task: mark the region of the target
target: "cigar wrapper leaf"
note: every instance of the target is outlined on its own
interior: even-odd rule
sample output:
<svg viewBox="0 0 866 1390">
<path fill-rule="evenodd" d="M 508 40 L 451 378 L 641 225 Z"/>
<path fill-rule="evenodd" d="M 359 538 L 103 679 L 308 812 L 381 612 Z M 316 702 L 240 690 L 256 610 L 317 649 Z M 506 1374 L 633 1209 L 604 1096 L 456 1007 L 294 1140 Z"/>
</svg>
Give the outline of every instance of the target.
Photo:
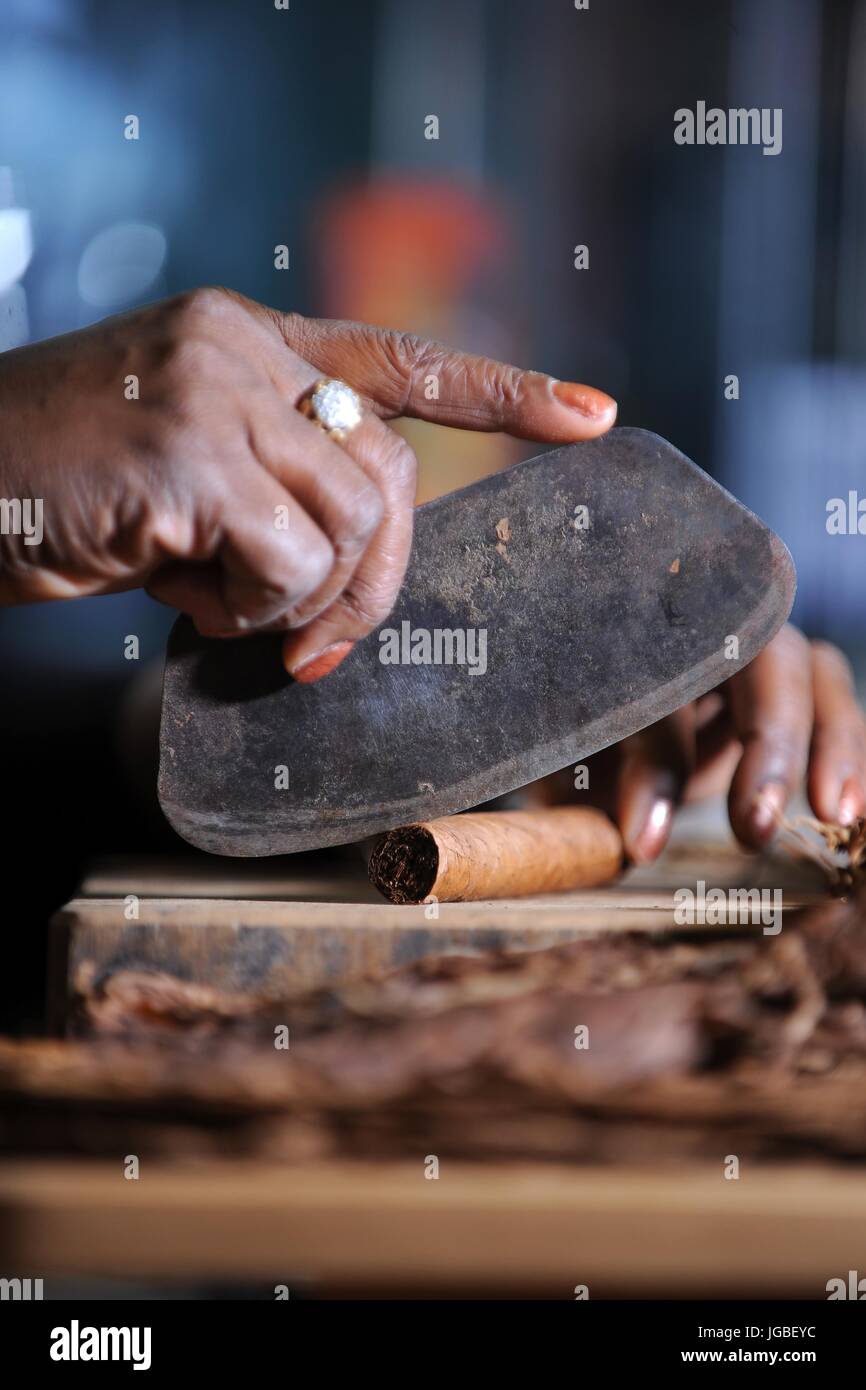
<svg viewBox="0 0 866 1390">
<path fill-rule="evenodd" d="M 419 903 L 430 897 L 442 902 L 473 901 L 547 893 L 601 885 L 614 879 L 623 868 L 624 854 L 620 832 L 605 813 L 588 807 L 564 807 L 541 810 L 467 813 L 400 827 L 387 833 L 376 844 L 370 857 L 369 874 L 373 885 L 393 903 Z"/>
</svg>

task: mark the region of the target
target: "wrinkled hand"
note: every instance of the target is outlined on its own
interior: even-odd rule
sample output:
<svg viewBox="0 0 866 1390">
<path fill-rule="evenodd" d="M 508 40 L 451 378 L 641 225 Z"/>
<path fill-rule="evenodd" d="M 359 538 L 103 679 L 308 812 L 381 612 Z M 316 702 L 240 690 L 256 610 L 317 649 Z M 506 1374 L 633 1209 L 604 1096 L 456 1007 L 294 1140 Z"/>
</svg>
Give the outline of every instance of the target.
<svg viewBox="0 0 866 1390">
<path fill-rule="evenodd" d="M 43 539 L 31 546 L 20 536 L 0 536 L 0 602 L 11 603 L 101 594 L 145 585 L 153 596 L 188 613 L 204 636 L 231 637 L 259 630 L 284 631 L 286 668 L 308 681 L 323 675 L 391 612 L 411 550 L 416 461 L 407 443 L 383 422 L 405 414 L 449 425 L 559 443 L 595 437 L 614 424 L 616 404 L 602 392 L 456 351 L 397 331 L 279 313 L 228 291 L 209 289 L 183 295 L 78 332 L 0 356 L 0 493 L 7 498 L 43 498 Z M 362 423 L 339 445 L 299 412 L 298 403 L 322 375 L 343 378 L 361 394 L 366 409 Z M 431 376 L 438 378 L 438 400 L 427 400 L 425 386 Z"/>
<path fill-rule="evenodd" d="M 805 781 L 814 813 L 822 820 L 847 824 L 866 813 L 866 716 L 857 703 L 849 664 L 841 651 L 824 642 L 810 643 L 795 627 L 787 625 L 753 662 L 710 694 L 589 760 L 589 790 L 579 798 L 603 805 L 620 825 L 629 857 L 637 863 L 654 860 L 668 841 L 675 809 L 681 802 L 726 792 L 731 825 L 741 844 L 760 849 L 772 836 L 787 802 Z M 567 773 L 546 780 L 541 793 L 545 800 L 564 800 Z"/>
</svg>

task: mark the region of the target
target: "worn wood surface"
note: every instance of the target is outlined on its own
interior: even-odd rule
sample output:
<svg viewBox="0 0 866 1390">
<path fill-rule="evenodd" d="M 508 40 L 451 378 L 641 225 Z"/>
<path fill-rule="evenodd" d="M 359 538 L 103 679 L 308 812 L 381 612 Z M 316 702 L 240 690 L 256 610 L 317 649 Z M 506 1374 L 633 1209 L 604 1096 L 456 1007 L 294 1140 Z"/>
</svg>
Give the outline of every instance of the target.
<svg viewBox="0 0 866 1390">
<path fill-rule="evenodd" d="M 658 1173 L 532 1165 L 443 1165 L 438 1180 L 425 1180 L 422 1164 L 330 1164 L 288 1169 L 280 1165 L 213 1163 L 184 1168 L 145 1164 L 137 1181 L 124 1179 L 120 1154 L 116 1163 L 44 1161 L 0 1166 L 0 1261 L 5 1270 L 39 1271 L 50 1297 L 51 1279 L 66 1276 L 132 1279 L 274 1281 L 302 1290 L 483 1291 L 573 1299 L 576 1284 L 588 1285 L 590 1295 L 826 1298 L 826 1281 L 861 1267 L 866 1238 L 866 1189 L 860 1172 L 821 1166 L 766 1166 L 743 1172 L 738 1182 L 723 1179 L 721 1164 Z"/>
<path fill-rule="evenodd" d="M 121 1153 L 116 1161 L 44 1159 L 0 1163 L 0 1262 L 5 1268 L 37 1271 L 47 1280 L 68 1278 L 240 1283 L 287 1284 L 294 1293 L 454 1293 L 574 1298 L 575 1285 L 588 1285 L 591 1296 L 826 1297 L 826 1280 L 861 1266 L 866 1237 L 866 1190 L 860 1165 L 745 1163 L 738 1181 L 725 1181 L 722 1161 L 663 1167 L 568 1167 L 547 1163 L 443 1163 L 438 1181 L 425 1180 L 421 1161 L 275 1163 L 263 1161 L 146 1160 L 139 1181 L 126 1181 Z M 671 931 L 676 888 L 696 886 L 782 888 L 786 913 L 826 898 L 820 872 L 784 859 L 745 857 L 713 827 L 686 824 L 661 862 L 603 890 L 497 902 L 442 905 L 435 920 L 420 907 L 383 904 L 356 867 L 312 868 L 289 861 L 237 866 L 220 861 L 102 863 L 84 879 L 79 895 L 59 914 L 53 928 L 53 1021 L 62 1029 L 74 992 L 119 969 L 145 967 L 220 986 L 276 996 L 398 965 L 432 952 L 500 946 L 526 949 L 616 930 Z M 138 920 L 127 917 L 129 894 L 138 898 Z"/>
<path fill-rule="evenodd" d="M 665 855 L 654 865 L 631 871 L 616 883 L 597 889 L 476 903 L 444 903 L 437 907 L 385 904 L 366 879 L 361 861 L 337 861 L 333 870 L 285 861 L 255 865 L 199 858 L 187 862 L 128 860 L 98 864 L 84 879 L 80 892 L 53 921 L 49 986 L 49 1021 L 52 1031 L 64 1032 L 72 999 L 118 969 L 161 970 L 200 983 L 277 998 L 383 971 L 434 953 L 498 948 L 536 949 L 609 930 L 674 930 L 674 892 L 703 880 L 707 886 L 782 889 L 785 913 L 823 900 L 827 889 L 817 867 L 785 857 L 744 855 L 713 821 L 686 819 Z"/>
</svg>

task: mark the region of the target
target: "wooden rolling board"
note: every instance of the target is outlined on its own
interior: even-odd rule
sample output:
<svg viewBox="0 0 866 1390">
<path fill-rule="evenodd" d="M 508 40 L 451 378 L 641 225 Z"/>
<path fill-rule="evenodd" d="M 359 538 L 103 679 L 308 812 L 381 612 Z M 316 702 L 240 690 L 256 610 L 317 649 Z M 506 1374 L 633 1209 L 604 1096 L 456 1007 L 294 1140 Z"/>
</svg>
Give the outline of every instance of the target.
<svg viewBox="0 0 866 1390">
<path fill-rule="evenodd" d="M 53 1032 L 64 1032 L 73 997 L 120 969 L 162 971 L 218 988 L 276 998 L 385 971 L 432 954 L 500 948 L 520 950 L 538 949 L 606 931 L 661 931 L 674 929 L 674 892 L 703 880 L 708 887 L 781 888 L 786 913 L 823 900 L 827 891 L 818 868 L 783 857 L 744 855 L 717 830 L 686 821 L 662 859 L 602 889 L 478 903 L 442 903 L 435 918 L 428 907 L 385 904 L 367 881 L 360 861 L 336 860 L 334 868 L 295 868 L 292 860 L 235 863 L 201 856 L 189 862 L 126 860 L 100 864 L 85 877 L 81 891 L 52 921 L 48 1022 Z"/>
<path fill-rule="evenodd" d="M 40 1271 L 50 1298 L 52 1279 L 75 1278 L 284 1283 L 294 1292 L 472 1293 L 573 1299 L 576 1285 L 587 1285 L 590 1297 L 794 1297 L 825 1300 L 827 1279 L 861 1267 L 866 1240 L 866 1189 L 861 1170 L 815 1165 L 766 1165 L 742 1171 L 739 1181 L 724 1181 L 720 1165 L 643 1171 L 530 1164 L 496 1166 L 443 1163 L 438 1180 L 425 1181 L 421 1163 L 327 1163 L 306 1167 L 214 1162 L 174 1168 L 146 1162 L 139 1181 L 126 1181 L 118 1162 L 43 1161 L 0 1165 L 0 1262 L 6 1270 Z"/>
</svg>

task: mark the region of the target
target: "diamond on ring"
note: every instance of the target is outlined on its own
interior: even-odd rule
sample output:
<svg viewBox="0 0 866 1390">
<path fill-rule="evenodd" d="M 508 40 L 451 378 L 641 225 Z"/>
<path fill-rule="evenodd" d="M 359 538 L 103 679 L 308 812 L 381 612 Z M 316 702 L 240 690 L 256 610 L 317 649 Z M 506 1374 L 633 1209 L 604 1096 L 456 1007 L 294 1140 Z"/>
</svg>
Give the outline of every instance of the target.
<svg viewBox="0 0 866 1390">
<path fill-rule="evenodd" d="M 322 426 L 328 431 L 347 432 L 353 429 L 362 421 L 362 407 L 360 398 L 354 390 L 344 382 L 336 379 L 327 379 L 317 384 L 310 399 L 312 413 Z"/>
</svg>

